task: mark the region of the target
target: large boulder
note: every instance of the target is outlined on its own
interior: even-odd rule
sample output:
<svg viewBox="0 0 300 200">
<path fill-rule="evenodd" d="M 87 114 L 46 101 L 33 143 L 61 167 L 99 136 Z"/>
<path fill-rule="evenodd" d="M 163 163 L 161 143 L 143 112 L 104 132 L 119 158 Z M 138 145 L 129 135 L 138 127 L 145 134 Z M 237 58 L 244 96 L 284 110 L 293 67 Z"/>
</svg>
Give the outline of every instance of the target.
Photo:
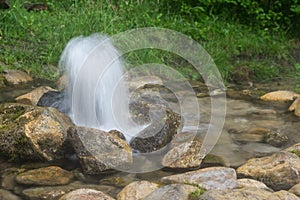
<svg viewBox="0 0 300 200">
<path fill-rule="evenodd" d="M 124 167 L 132 163 L 132 149 L 128 145 L 125 140 L 121 139 L 117 134 L 113 134 L 100 130 L 92 128 L 82 127 L 71 127 L 68 131 L 68 137 L 74 149 L 82 167 L 83 171 L 87 174 L 98 174 L 111 169 L 116 169 L 120 167 Z"/>
<path fill-rule="evenodd" d="M 298 97 L 300 96 L 300 94 L 294 93 L 296 92 L 281 90 L 277 91 L 276 91 L 268 93 L 260 97 L 261 100 L 268 101 L 292 101 Z"/>
<path fill-rule="evenodd" d="M 300 160 L 298 156 L 288 152 L 279 152 L 269 156 L 258 158 L 254 158 L 247 161 L 244 165 L 240 166 L 237 170 L 238 175 L 242 177 L 247 177 L 258 180 L 264 183 L 268 186 L 275 190 L 285 190 L 290 188 L 296 184 L 300 182 L 300 176 L 299 178 L 300 168 Z"/>
<path fill-rule="evenodd" d="M 53 108 L 45 108 L 13 103 L 0 104 L 0 154 L 11 159 L 32 160 L 53 160 L 63 158 L 66 153 L 72 150 L 66 141 L 67 135 L 67 129 L 73 124 L 67 116 Z"/>
</svg>

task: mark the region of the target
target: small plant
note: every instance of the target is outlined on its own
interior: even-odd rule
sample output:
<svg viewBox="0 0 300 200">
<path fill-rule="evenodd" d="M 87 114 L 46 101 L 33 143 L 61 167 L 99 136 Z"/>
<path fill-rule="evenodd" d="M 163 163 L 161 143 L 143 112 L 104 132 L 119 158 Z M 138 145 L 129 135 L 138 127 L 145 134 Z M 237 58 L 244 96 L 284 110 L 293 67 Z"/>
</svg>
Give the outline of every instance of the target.
<svg viewBox="0 0 300 200">
<path fill-rule="evenodd" d="M 198 188 L 200 189 L 198 189 L 190 194 L 189 196 L 189 200 L 198 200 L 201 195 L 204 194 L 205 190 Z"/>
</svg>

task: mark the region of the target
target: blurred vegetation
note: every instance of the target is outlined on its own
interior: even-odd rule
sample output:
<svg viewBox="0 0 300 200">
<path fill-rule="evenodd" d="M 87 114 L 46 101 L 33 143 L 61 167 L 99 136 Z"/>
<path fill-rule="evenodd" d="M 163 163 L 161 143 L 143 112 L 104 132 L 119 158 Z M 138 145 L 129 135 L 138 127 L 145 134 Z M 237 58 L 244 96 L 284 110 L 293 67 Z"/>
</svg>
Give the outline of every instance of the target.
<svg viewBox="0 0 300 200">
<path fill-rule="evenodd" d="M 167 0 L 110 0 L 49 0 L 31 1 L 9 0 L 10 9 L 0 10 L 0 71 L 6 68 L 22 69 L 36 77 L 50 79 L 57 78 L 57 66 L 60 55 L 68 41 L 73 37 L 81 35 L 89 35 L 96 32 L 111 35 L 135 28 L 142 27 L 160 27 L 167 28 L 181 32 L 189 36 L 203 46 L 212 57 L 217 65 L 224 79 L 229 82 L 258 81 L 271 81 L 275 78 L 292 77 L 299 77 L 300 49 L 299 43 L 300 21 L 300 0 L 286 0 L 282 1 L 270 0 L 175 0 L 171 1 Z M 169 53 L 149 49 L 144 51 L 132 52 L 127 55 L 128 67 L 146 63 L 163 63 L 173 67 L 189 79 L 197 80 L 201 78 L 189 63 Z M 28 6 L 36 3 L 46 5 L 47 9 L 39 11 L 28 11 Z"/>
</svg>

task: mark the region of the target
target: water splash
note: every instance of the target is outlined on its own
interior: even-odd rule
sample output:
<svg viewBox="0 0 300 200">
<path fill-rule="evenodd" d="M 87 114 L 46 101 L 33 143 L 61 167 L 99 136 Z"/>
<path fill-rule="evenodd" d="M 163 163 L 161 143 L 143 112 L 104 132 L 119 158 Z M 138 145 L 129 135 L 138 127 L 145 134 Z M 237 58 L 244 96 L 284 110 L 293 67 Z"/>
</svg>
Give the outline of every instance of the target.
<svg viewBox="0 0 300 200">
<path fill-rule="evenodd" d="M 129 118 L 129 93 L 123 80 L 124 70 L 123 64 L 119 53 L 113 45 L 108 37 L 98 34 L 94 34 L 88 37 L 79 36 L 73 39 L 69 42 L 64 50 L 59 63 L 59 69 L 65 72 L 68 78 L 68 87 L 65 96 L 65 105 L 69 106 L 69 115 L 75 125 L 90 127 L 105 130 L 118 130 L 125 134 L 127 141 L 140 130 Z"/>
</svg>

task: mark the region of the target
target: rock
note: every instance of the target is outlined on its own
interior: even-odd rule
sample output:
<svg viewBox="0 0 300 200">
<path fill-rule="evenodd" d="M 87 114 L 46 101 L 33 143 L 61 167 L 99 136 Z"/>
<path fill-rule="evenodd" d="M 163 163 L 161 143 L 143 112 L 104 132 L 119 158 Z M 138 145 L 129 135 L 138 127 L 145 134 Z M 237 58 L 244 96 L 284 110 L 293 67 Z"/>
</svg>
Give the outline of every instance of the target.
<svg viewBox="0 0 300 200">
<path fill-rule="evenodd" d="M 300 94 L 298 94 L 294 92 L 290 91 L 278 90 L 280 91 L 276 91 L 268 93 L 260 97 L 261 100 L 268 101 L 292 101 L 296 98 L 300 96 Z"/>
<path fill-rule="evenodd" d="M 248 143 L 242 146 L 242 150 L 246 152 L 248 152 L 257 157 L 267 156 L 273 153 L 280 151 L 280 149 L 272 146 L 268 144 L 262 143 L 256 143 L 252 142 L 254 143 Z"/>
<path fill-rule="evenodd" d="M 287 152 L 279 152 L 269 156 L 258 158 L 254 158 L 249 160 L 243 165 L 238 168 L 237 172 L 240 177 L 247 177 L 258 180 L 264 183 L 268 186 L 275 190 L 285 190 L 290 188 L 294 185 L 300 182 L 300 175 L 299 177 L 300 169 L 300 161 L 299 157 L 291 153 Z"/>
<path fill-rule="evenodd" d="M 262 128 L 255 128 L 251 129 L 248 131 L 239 131 L 235 129 L 232 128 L 228 130 L 228 134 L 229 133 L 232 140 L 239 143 L 252 142 L 263 142 L 267 134 L 267 133 L 271 131 L 270 129 Z"/>
<path fill-rule="evenodd" d="M 265 142 L 271 145 L 276 147 L 280 147 L 284 145 L 288 142 L 288 137 L 285 135 L 281 133 L 273 131 L 271 131 L 267 133 L 265 138 Z"/>
<path fill-rule="evenodd" d="M 5 80 L 4 76 L 0 73 L 0 88 L 2 88 L 6 87 Z"/>
<path fill-rule="evenodd" d="M 26 11 L 47 11 L 49 9 L 47 4 L 43 3 L 37 3 L 33 4 L 27 4 L 23 6 L 28 10 Z"/>
<path fill-rule="evenodd" d="M 208 154 L 207 154 L 202 162 L 202 167 L 204 168 L 216 166 L 224 166 L 226 165 L 224 159 L 220 156 L 210 153 Z"/>
<path fill-rule="evenodd" d="M 189 172 L 182 174 L 173 175 L 165 177 L 164 177 L 160 180 L 164 183 L 170 184 L 171 183 L 182 183 L 186 184 L 197 185 L 202 188 L 206 190 L 215 190 L 228 189 L 239 187 L 239 183 L 237 182 L 235 170 L 231 168 L 221 167 L 210 167 L 208 168 L 201 169 L 194 171 Z"/>
<path fill-rule="evenodd" d="M 111 197 L 104 193 L 103 192 L 92 189 L 77 189 L 62 196 L 59 200 L 80 200 L 84 199 L 89 200 L 95 199 L 96 200 L 113 200 L 115 199 Z"/>
<path fill-rule="evenodd" d="M 288 190 L 289 192 L 294 194 L 300 197 L 300 183 L 297 184 L 293 186 L 293 187 Z"/>
<path fill-rule="evenodd" d="M 183 184 L 170 184 L 172 185 L 167 185 L 162 187 L 155 190 L 144 198 L 142 199 L 145 200 L 172 200 L 188 200 L 190 194 L 198 190 L 198 188 L 194 186 Z"/>
<path fill-rule="evenodd" d="M 65 98 L 65 94 L 62 90 L 61 92 L 55 91 L 49 91 L 45 93 L 44 93 L 39 100 L 37 104 L 39 106 L 47 107 L 51 107 L 55 108 L 61 112 L 65 113 L 69 113 L 70 109 L 68 105 L 66 105 Z"/>
<path fill-rule="evenodd" d="M 192 168 L 199 167 L 202 161 L 202 158 L 200 154 L 201 145 L 202 145 L 200 141 L 196 140 L 191 141 L 183 143 L 173 148 L 163 157 L 162 164 L 164 167 L 173 168 Z"/>
<path fill-rule="evenodd" d="M 100 180 L 99 183 L 101 185 L 111 185 L 120 188 L 122 188 L 131 183 L 140 179 L 136 178 L 136 174 L 128 174 L 126 175 L 122 175 L 124 176 L 118 175 L 113 175 L 109 177 L 106 177 Z"/>
<path fill-rule="evenodd" d="M 259 181 L 252 179 L 244 178 L 236 180 L 238 181 L 238 183 L 242 186 L 240 187 L 254 188 L 258 189 L 262 189 L 272 192 L 274 191 L 268 187 L 263 183 Z"/>
<path fill-rule="evenodd" d="M 264 190 L 265 189 L 250 188 L 246 187 L 246 188 L 233 189 L 219 190 L 211 190 L 206 192 L 197 199 L 202 200 L 259 200 L 257 199 L 265 200 L 269 200 L 272 196 L 272 192 Z"/>
<path fill-rule="evenodd" d="M 6 190 L 0 189 L 0 200 L 21 200 L 21 198 Z"/>
<path fill-rule="evenodd" d="M 297 143 L 293 145 L 292 146 L 285 149 L 283 150 L 291 153 L 292 153 L 298 156 L 299 158 L 300 156 L 300 143 Z"/>
<path fill-rule="evenodd" d="M 128 80 L 126 81 L 128 85 L 129 91 L 132 91 L 146 87 L 148 86 L 146 85 L 163 85 L 163 82 L 161 78 L 157 76 L 139 76 L 134 78 L 130 77 L 127 77 Z"/>
<path fill-rule="evenodd" d="M 21 172 L 25 171 L 25 169 L 19 168 L 8 168 L 4 170 L 3 170 L 0 172 L 1 176 L 1 187 L 4 189 L 9 190 L 13 190 L 17 185 L 15 178 L 17 174 L 21 173 Z"/>
<path fill-rule="evenodd" d="M 70 182 L 74 177 L 73 173 L 72 173 L 61 168 L 57 166 L 50 166 L 48 167 L 30 170 L 19 174 L 16 177 L 16 181 L 21 184 L 30 185 L 38 185 L 47 186 L 64 185 L 70 183 Z"/>
<path fill-rule="evenodd" d="M 76 153 L 81 165 L 84 172 L 88 174 L 98 174 L 104 171 L 111 169 L 116 169 L 119 167 L 126 167 L 132 163 L 132 150 L 125 141 L 120 138 L 116 135 L 100 130 L 91 128 L 81 127 L 73 127 L 68 130 L 68 135 L 72 145 Z"/>
<path fill-rule="evenodd" d="M 6 80 L 7 83 L 9 84 L 16 85 L 22 83 L 26 83 L 33 80 L 32 79 L 27 73 L 26 73 L 22 71 L 16 70 L 4 70 L 4 76 Z"/>
<path fill-rule="evenodd" d="M 300 97 L 298 97 L 291 105 L 288 110 L 290 111 L 294 111 L 294 114 L 299 117 L 300 117 Z"/>
<path fill-rule="evenodd" d="M 15 99 L 17 102 L 18 103 L 26 104 L 31 105 L 37 105 L 38 102 L 44 93 L 46 93 L 50 91 L 56 91 L 50 87 L 46 86 L 41 86 L 28 93 L 20 96 Z"/>
<path fill-rule="evenodd" d="M 56 84 L 58 90 L 61 91 L 65 89 L 66 87 L 67 89 L 68 82 L 68 78 L 66 74 L 63 75 L 57 80 L 55 84 Z"/>
<path fill-rule="evenodd" d="M 137 181 L 131 183 L 122 189 L 120 193 L 118 194 L 117 199 L 120 200 L 138 200 L 142 199 L 151 193 L 159 187 L 159 185 L 148 181 Z"/>
<path fill-rule="evenodd" d="M 274 193 L 268 197 L 268 200 L 270 199 L 271 200 L 299 200 L 300 198 L 298 197 L 294 194 L 284 190 L 280 190 L 280 191 Z"/>
<path fill-rule="evenodd" d="M 92 189 L 105 192 L 107 194 L 111 196 L 116 196 L 119 191 L 120 190 L 111 186 L 99 185 L 88 184 L 79 182 L 75 182 L 68 185 L 58 186 L 37 187 L 30 188 L 23 190 L 22 194 L 27 198 L 25 199 L 38 200 L 57 200 L 61 197 L 69 192 L 73 191 L 73 190 L 85 188 L 88 189 Z"/>
<path fill-rule="evenodd" d="M 66 141 L 68 127 L 72 126 L 72 123 L 68 117 L 53 108 L 45 108 L 13 103 L 0 104 L 0 154 L 14 160 L 53 160 L 63 158 L 66 153 L 71 153 L 72 150 Z"/>
<path fill-rule="evenodd" d="M 154 120 L 144 129 L 136 136 L 130 141 L 130 146 L 134 149 L 142 153 L 146 153 L 156 151 L 162 148 L 170 143 L 175 134 L 181 131 L 182 126 L 181 123 L 181 116 L 178 114 L 167 108 L 162 106 L 157 106 L 147 105 L 143 108 L 147 109 L 142 111 L 143 114 L 139 113 L 139 115 L 144 115 L 140 118 L 146 119 L 147 122 L 147 117 L 152 118 L 149 116 L 154 115 Z"/>
</svg>

